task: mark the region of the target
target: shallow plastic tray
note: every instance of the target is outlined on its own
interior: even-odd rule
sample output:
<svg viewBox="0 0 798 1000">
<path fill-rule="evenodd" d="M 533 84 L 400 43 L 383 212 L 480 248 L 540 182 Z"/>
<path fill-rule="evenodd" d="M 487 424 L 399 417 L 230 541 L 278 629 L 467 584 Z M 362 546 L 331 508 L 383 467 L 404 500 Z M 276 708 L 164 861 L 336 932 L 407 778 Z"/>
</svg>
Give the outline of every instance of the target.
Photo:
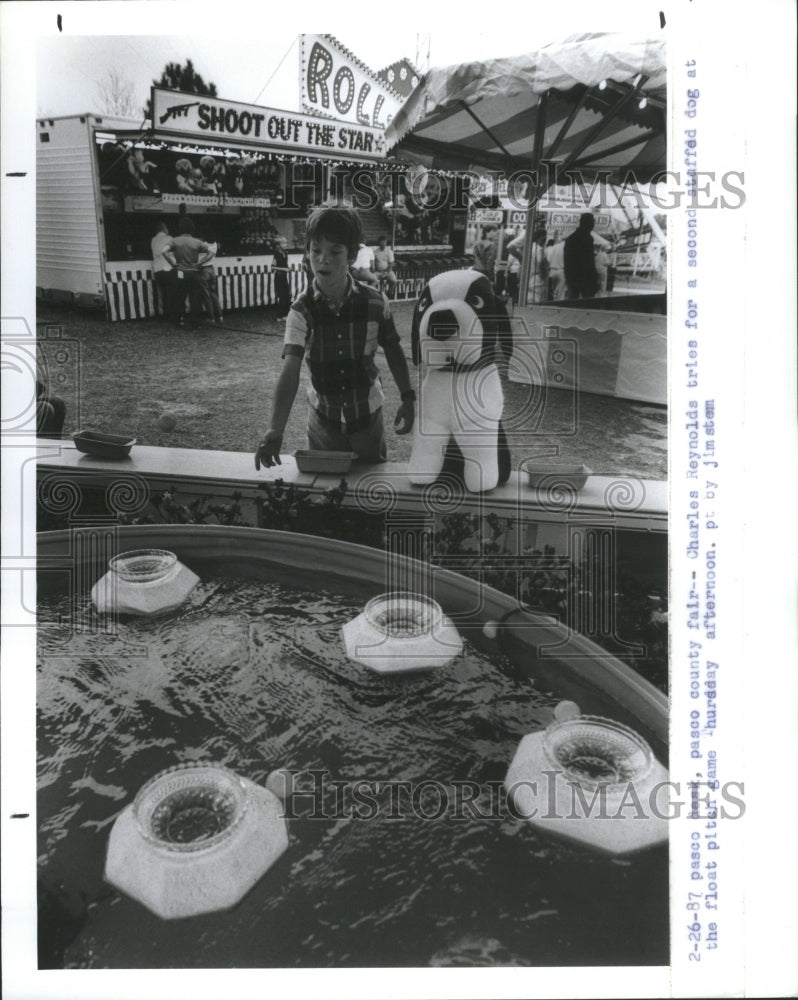
<svg viewBox="0 0 798 1000">
<path fill-rule="evenodd" d="M 79 451 L 101 458 L 116 459 L 128 457 L 132 447 L 136 442 L 136 438 L 131 438 L 126 435 L 116 435 L 87 430 L 75 432 L 72 437 L 76 447 Z"/>
<path fill-rule="evenodd" d="M 544 463 L 532 462 L 525 467 L 530 486 L 554 486 L 555 484 L 566 483 L 579 491 L 585 486 L 588 476 L 592 474 L 592 470 L 585 465 L 577 464 L 568 464 Z"/>
<path fill-rule="evenodd" d="M 305 473 L 344 473 L 349 471 L 352 461 L 357 458 L 357 453 L 340 451 L 308 450 L 297 450 L 294 455 L 299 471 Z"/>
</svg>

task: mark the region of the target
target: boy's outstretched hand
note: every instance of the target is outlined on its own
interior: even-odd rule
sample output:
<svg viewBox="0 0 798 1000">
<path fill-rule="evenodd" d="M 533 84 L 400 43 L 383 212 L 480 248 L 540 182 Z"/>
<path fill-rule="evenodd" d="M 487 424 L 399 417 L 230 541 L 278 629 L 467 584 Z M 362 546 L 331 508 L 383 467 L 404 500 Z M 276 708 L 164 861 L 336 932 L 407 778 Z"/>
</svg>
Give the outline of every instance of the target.
<svg viewBox="0 0 798 1000">
<path fill-rule="evenodd" d="M 262 463 L 265 468 L 269 468 L 275 465 L 281 465 L 280 452 L 282 444 L 282 434 L 273 430 L 269 430 L 266 434 L 257 447 L 255 454 L 255 464 L 256 470 L 260 470 Z"/>
<path fill-rule="evenodd" d="M 394 425 L 397 435 L 405 435 L 411 431 L 414 423 L 415 415 L 415 404 L 411 401 L 402 401 L 397 410 Z"/>
</svg>

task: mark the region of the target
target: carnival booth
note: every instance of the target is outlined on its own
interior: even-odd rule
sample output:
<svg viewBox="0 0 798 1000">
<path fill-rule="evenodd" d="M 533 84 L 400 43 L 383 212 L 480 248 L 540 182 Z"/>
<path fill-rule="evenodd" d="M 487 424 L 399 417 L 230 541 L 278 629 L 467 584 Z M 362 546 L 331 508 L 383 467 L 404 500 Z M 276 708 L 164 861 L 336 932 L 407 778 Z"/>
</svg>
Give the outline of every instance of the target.
<svg viewBox="0 0 798 1000">
<path fill-rule="evenodd" d="M 397 255 L 398 297 L 414 297 L 429 277 L 443 268 L 466 263 L 452 254 L 463 249 L 465 223 L 451 207 L 453 189 L 442 190 L 437 174 L 384 158 L 384 127 L 152 88 L 152 125 L 90 114 L 38 121 L 37 287 L 40 297 L 105 305 L 110 320 L 151 317 L 162 312 L 152 277 L 150 243 L 162 221 L 174 236 L 180 215 L 190 215 L 200 237 L 219 246 L 214 264 L 224 311 L 275 303 L 275 249 L 286 246 L 290 294 L 299 294 L 306 281 L 302 263 L 307 215 L 316 205 L 345 204 L 358 209 L 366 242 L 373 245 L 384 234 Z"/>
<path fill-rule="evenodd" d="M 599 189 L 602 204 L 611 204 L 631 185 L 649 184 L 666 169 L 666 71 L 664 41 L 609 34 L 583 34 L 520 56 L 489 60 L 430 70 L 385 131 L 387 147 L 398 156 L 413 157 L 431 169 L 477 170 L 504 184 L 508 194 L 522 191 L 525 241 L 520 281 L 521 297 L 514 318 L 515 353 L 510 376 L 518 381 L 560 387 L 569 384 L 582 390 L 662 404 L 666 401 L 666 311 L 664 294 L 638 310 L 637 296 L 602 301 L 599 309 L 591 299 L 557 303 L 556 308 L 525 304 L 534 266 L 533 234 L 554 227 L 558 211 L 574 207 L 573 190 Z M 559 188 L 570 189 L 569 204 L 558 203 Z M 496 198 L 493 210 L 504 207 Z"/>
</svg>

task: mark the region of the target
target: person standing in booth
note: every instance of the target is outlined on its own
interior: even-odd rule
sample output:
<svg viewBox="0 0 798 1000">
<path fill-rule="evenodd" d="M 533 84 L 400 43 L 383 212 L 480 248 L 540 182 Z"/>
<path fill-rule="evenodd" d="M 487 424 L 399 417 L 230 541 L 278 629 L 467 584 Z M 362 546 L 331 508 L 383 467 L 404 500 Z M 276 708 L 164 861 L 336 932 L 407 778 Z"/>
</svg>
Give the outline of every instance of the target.
<svg viewBox="0 0 798 1000">
<path fill-rule="evenodd" d="M 210 308 L 209 317 L 214 323 L 223 324 L 223 318 L 218 291 L 217 273 L 214 264 L 219 245 L 217 240 L 207 242 L 210 256 L 200 268 L 200 276 L 205 289 L 205 298 L 204 303 L 206 308 Z"/>
<path fill-rule="evenodd" d="M 379 282 L 374 270 L 375 260 L 374 252 L 365 243 L 360 243 L 355 261 L 351 266 L 351 271 L 354 278 L 364 283 L 378 287 Z"/>
<path fill-rule="evenodd" d="M 545 251 L 546 233 L 545 229 L 537 229 L 534 234 L 534 238 L 530 250 L 530 266 L 527 290 L 527 304 L 541 304 L 547 300 L 548 288 L 548 263 Z M 516 275 L 513 284 L 520 281 L 520 273 L 526 235 L 523 229 L 517 237 L 507 245 L 508 259 L 512 264 L 511 273 Z M 520 286 L 517 294 L 520 299 Z"/>
<path fill-rule="evenodd" d="M 379 281 L 385 281 L 387 285 L 387 293 L 390 299 L 394 297 L 398 281 L 393 268 L 395 261 L 393 250 L 387 246 L 387 238 L 384 234 L 378 238 L 378 246 L 373 252 L 375 273 Z"/>
<path fill-rule="evenodd" d="M 274 284 L 276 303 L 276 319 L 281 320 L 286 318 L 291 305 L 291 300 L 289 284 L 289 270 L 287 252 L 288 241 L 284 236 L 280 236 L 275 241 L 273 261 L 272 268 L 274 272 Z"/>
<path fill-rule="evenodd" d="M 564 245 L 564 269 L 568 298 L 588 298 L 594 296 L 598 289 L 598 277 L 595 262 L 594 241 L 592 235 L 594 220 L 592 213 L 583 213 L 580 217 L 578 228 L 566 238 Z"/>
<path fill-rule="evenodd" d="M 487 276 L 493 288 L 495 266 L 497 255 L 496 237 L 497 227 L 493 224 L 484 226 L 483 233 L 483 238 L 475 243 L 472 250 L 474 259 L 472 267 Z"/>
<path fill-rule="evenodd" d="M 166 223 L 162 222 L 158 225 L 157 232 L 151 241 L 152 265 L 153 277 L 160 296 L 162 312 L 167 321 L 174 323 L 179 326 L 181 320 L 177 300 L 176 275 L 173 265 L 164 254 L 171 245 L 171 238 Z"/>
<path fill-rule="evenodd" d="M 559 238 L 554 241 L 550 241 L 551 245 L 546 248 L 549 272 L 549 290 L 550 300 L 557 301 L 564 299 L 565 295 L 564 260 L 564 244 Z"/>
<path fill-rule="evenodd" d="M 167 249 L 163 250 L 163 255 L 175 269 L 177 281 L 178 297 L 181 312 L 184 307 L 186 296 L 189 298 L 190 318 L 193 328 L 199 328 L 204 307 L 209 315 L 213 315 L 213 309 L 201 277 L 201 266 L 213 257 L 208 244 L 196 237 L 194 222 L 188 217 L 183 215 L 178 226 L 178 236 L 171 240 Z"/>
</svg>

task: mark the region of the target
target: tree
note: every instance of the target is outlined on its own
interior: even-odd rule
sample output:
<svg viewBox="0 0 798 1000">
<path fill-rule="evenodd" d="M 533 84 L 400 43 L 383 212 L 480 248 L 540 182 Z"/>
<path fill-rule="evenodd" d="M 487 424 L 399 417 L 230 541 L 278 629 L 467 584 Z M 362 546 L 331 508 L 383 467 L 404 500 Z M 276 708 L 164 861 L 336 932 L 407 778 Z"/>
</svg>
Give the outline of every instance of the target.
<svg viewBox="0 0 798 1000">
<path fill-rule="evenodd" d="M 161 88 L 213 97 L 217 96 L 216 86 L 212 81 L 206 84 L 202 76 L 195 71 L 191 60 L 187 59 L 184 67 L 177 63 L 168 63 L 164 69 L 159 80 L 152 80 L 153 86 Z M 145 117 L 152 119 L 152 111 L 151 98 L 148 98 L 144 111 Z"/>
<path fill-rule="evenodd" d="M 97 93 L 99 104 L 99 109 L 102 113 L 124 117 L 134 117 L 136 112 L 133 81 L 114 68 L 109 68 L 97 84 Z"/>
</svg>

